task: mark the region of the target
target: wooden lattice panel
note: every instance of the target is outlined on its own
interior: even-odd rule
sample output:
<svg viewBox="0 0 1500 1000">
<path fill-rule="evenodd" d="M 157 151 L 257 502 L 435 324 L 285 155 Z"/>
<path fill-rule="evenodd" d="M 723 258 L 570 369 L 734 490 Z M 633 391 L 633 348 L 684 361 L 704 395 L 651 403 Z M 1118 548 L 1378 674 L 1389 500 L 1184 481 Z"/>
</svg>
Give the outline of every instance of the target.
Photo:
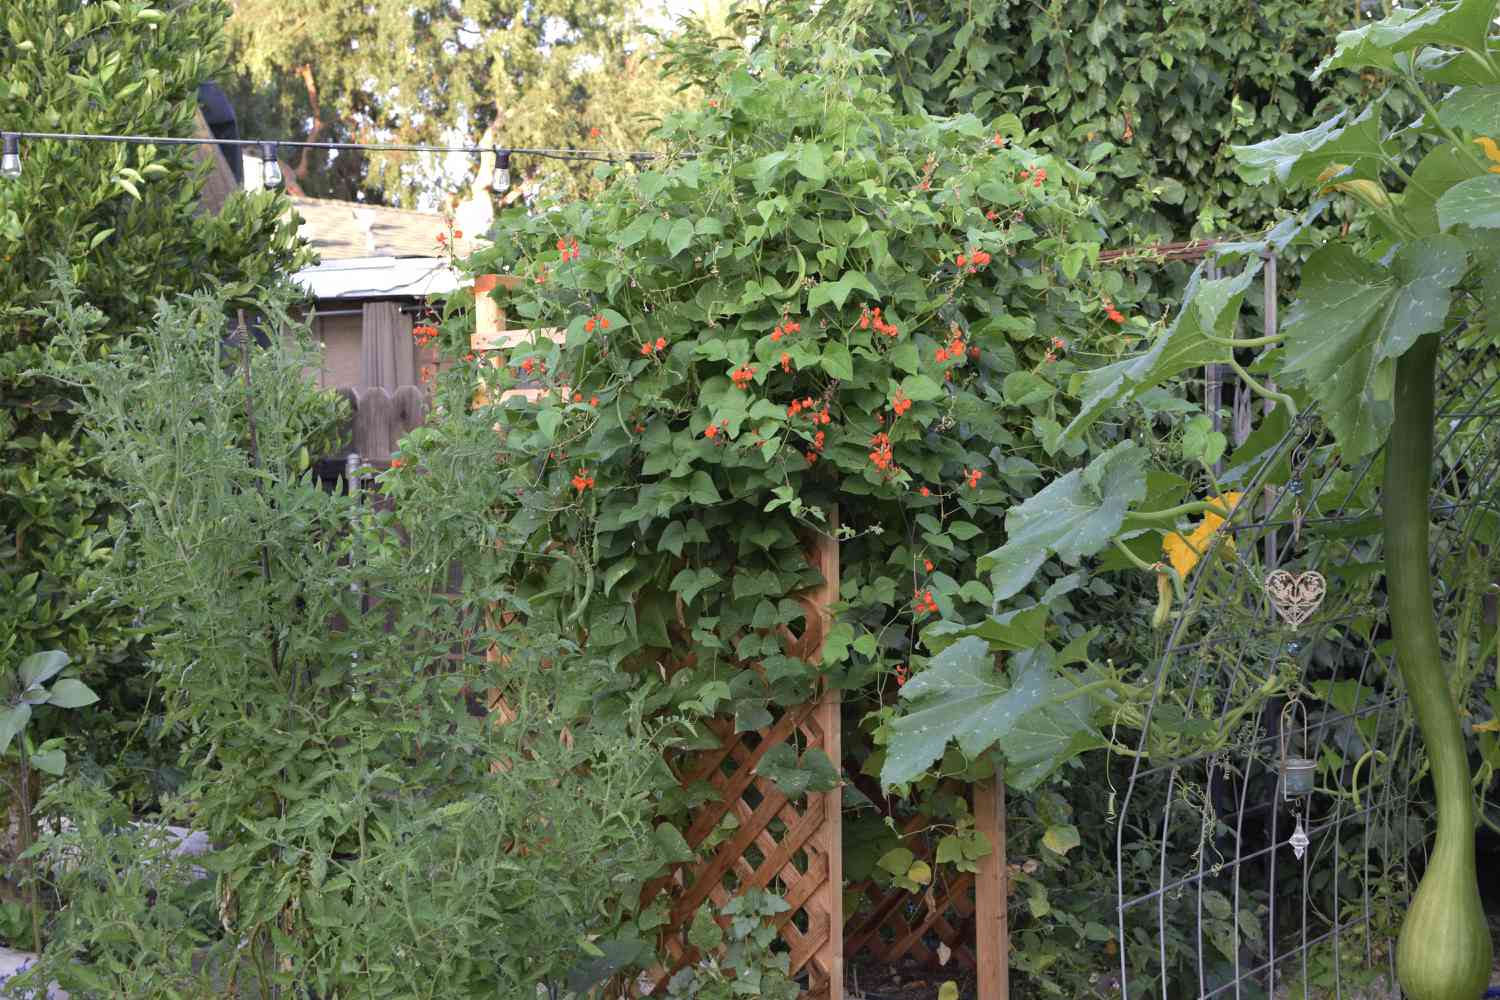
<svg viewBox="0 0 1500 1000">
<path fill-rule="evenodd" d="M 665 892 L 672 902 L 659 947 L 660 965 L 649 973 L 646 995 L 661 995 L 672 974 L 701 957 L 687 941 L 687 929 L 699 907 L 706 904 L 717 911 L 737 895 L 751 889 L 767 889 L 782 897 L 791 907 L 774 919 L 781 938 L 788 948 L 791 974 L 807 973 L 807 996 L 840 1000 L 843 995 L 843 947 L 841 790 L 810 793 L 792 802 L 769 780 L 754 773 L 759 762 L 776 746 L 790 742 L 799 755 L 818 748 L 837 766 L 841 758 L 839 692 L 827 689 L 814 703 L 785 708 L 769 727 L 737 733 L 728 719 L 708 724 L 719 746 L 683 756 L 673 767 L 683 787 L 706 783 L 717 797 L 701 806 L 682 835 L 696 851 L 728 821 L 735 829 L 696 863 L 683 865 L 645 887 L 647 900 Z M 805 555 L 824 577 L 822 585 L 795 597 L 805 612 L 806 630 L 799 636 L 783 631 L 786 654 L 817 662 L 829 624 L 829 606 L 837 599 L 839 574 L 837 542 L 830 536 L 818 536 Z"/>
<path fill-rule="evenodd" d="M 950 949 L 948 963 L 976 970 L 979 964 L 973 947 L 975 940 L 975 876 L 959 872 L 950 880 L 944 880 L 944 868 L 932 866 L 938 878 L 922 892 L 914 893 L 898 887 L 882 887 L 869 880 L 848 885 L 851 915 L 845 931 L 845 951 L 850 960 L 866 953 L 876 961 L 893 964 L 909 957 L 935 970 L 943 964 L 936 949 L 940 942 Z M 933 844 L 922 830 L 931 823 L 930 817 L 915 814 L 902 827 L 902 844 L 918 859 L 932 862 Z"/>
<path fill-rule="evenodd" d="M 791 802 L 772 782 L 755 774 L 756 765 L 774 746 L 794 740 L 801 749 L 837 750 L 838 697 L 832 692 L 817 704 L 787 708 L 771 727 L 737 734 L 727 720 L 709 724 L 720 743 L 716 749 L 692 754 L 677 770 L 684 787 L 705 781 L 720 797 L 700 808 L 683 837 L 696 849 L 730 816 L 736 829 L 702 861 L 684 867 L 647 888 L 650 893 L 666 892 L 671 899 L 669 922 L 660 944 L 661 966 L 651 972 L 652 995 L 659 995 L 671 974 L 701 957 L 686 941 L 687 928 L 700 905 L 720 910 L 731 898 L 749 889 L 767 889 L 784 898 L 791 908 L 774 919 L 781 937 L 788 947 L 792 974 L 808 970 L 810 996 L 829 996 L 829 984 L 842 979 L 840 891 L 834 873 L 839 869 L 838 792 L 813 793 Z"/>
</svg>

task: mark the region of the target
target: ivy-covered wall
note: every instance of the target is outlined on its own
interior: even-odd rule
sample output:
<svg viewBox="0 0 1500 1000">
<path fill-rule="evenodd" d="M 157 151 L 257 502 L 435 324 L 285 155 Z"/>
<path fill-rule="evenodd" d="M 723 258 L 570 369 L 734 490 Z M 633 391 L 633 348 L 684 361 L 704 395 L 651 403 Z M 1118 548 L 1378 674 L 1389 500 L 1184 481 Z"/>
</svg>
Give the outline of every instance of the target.
<svg viewBox="0 0 1500 1000">
<path fill-rule="evenodd" d="M 1265 0 L 1251 4 L 1212 0 L 1098 2 L 983 0 L 958 5 L 941 0 L 838 0 L 846 14 L 858 17 L 868 44 L 889 51 L 888 80 L 905 105 L 939 114 L 971 112 L 984 119 L 1017 112 L 1031 134 L 1027 140 L 1098 173 L 1094 191 L 1111 246 L 1258 230 L 1271 220 L 1276 206 L 1276 192 L 1244 183 L 1236 174 L 1229 148 L 1312 127 L 1372 84 L 1353 73 L 1311 80 L 1339 31 L 1355 25 L 1361 3 L 1344 0 Z"/>
</svg>

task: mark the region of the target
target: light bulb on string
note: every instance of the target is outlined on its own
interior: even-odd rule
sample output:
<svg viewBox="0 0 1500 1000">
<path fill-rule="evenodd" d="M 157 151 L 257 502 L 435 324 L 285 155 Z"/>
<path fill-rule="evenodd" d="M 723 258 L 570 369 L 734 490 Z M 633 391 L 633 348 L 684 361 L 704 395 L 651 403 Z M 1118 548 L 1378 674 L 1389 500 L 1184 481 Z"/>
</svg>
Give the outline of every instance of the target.
<svg viewBox="0 0 1500 1000">
<path fill-rule="evenodd" d="M 496 193 L 502 193 L 508 190 L 511 185 L 510 158 L 511 154 L 509 150 L 502 149 L 497 151 L 496 163 L 497 167 L 492 185 Z"/>
<path fill-rule="evenodd" d="M 0 152 L 0 176 L 9 179 L 15 179 L 20 177 L 22 172 L 22 164 L 19 152 L 19 137 L 12 133 L 3 133 L 3 152 Z"/>
<path fill-rule="evenodd" d="M 262 178 L 264 187 L 268 189 L 279 189 L 284 181 L 284 176 L 278 160 L 278 148 L 276 143 L 262 143 Z"/>
</svg>

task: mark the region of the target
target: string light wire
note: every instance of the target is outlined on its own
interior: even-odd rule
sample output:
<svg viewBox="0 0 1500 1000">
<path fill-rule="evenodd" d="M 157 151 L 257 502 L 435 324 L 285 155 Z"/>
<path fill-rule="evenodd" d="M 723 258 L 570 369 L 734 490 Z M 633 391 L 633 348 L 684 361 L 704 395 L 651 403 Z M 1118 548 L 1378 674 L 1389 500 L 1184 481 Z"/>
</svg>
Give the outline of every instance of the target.
<svg viewBox="0 0 1500 1000">
<path fill-rule="evenodd" d="M 397 143 L 365 143 L 305 140 L 279 140 L 156 136 L 95 133 L 14 131 L 7 130 L 4 134 L 7 145 L 19 139 L 38 140 L 109 142 L 141 145 L 209 145 L 266 148 L 295 148 L 376 152 L 414 152 L 477 155 L 494 152 L 508 170 L 510 156 L 518 155 L 571 161 L 622 163 L 636 163 L 657 158 L 657 154 L 644 151 L 618 151 L 539 147 L 461 146 Z"/>
</svg>

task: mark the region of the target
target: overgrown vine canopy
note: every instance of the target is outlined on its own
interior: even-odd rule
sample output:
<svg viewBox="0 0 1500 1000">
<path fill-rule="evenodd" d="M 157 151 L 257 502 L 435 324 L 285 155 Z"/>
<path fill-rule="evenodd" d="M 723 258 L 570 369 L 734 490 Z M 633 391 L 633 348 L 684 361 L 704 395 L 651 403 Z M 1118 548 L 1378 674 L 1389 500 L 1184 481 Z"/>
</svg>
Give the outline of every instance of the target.
<svg viewBox="0 0 1500 1000">
<path fill-rule="evenodd" d="M 988 622 L 995 596 L 977 577 L 976 560 L 1001 542 L 1006 511 L 1089 455 L 1062 433 L 1077 411 L 1064 388 L 1083 358 L 1115 357 L 1147 331 L 1118 308 L 1119 277 L 1090 270 L 1099 245 L 1083 170 L 1017 143 L 1017 119 L 937 118 L 900 112 L 878 78 L 879 54 L 828 47 L 818 72 L 783 72 L 770 45 L 750 57 L 737 50 L 703 54 L 720 82 L 703 107 L 668 119 L 661 136 L 682 154 L 650 169 L 619 171 L 601 198 L 503 219 L 494 251 L 472 262 L 478 272 L 511 272 L 522 280 L 504 299 L 513 324 L 560 333 L 509 351 L 498 371 L 476 357 L 446 376 L 449 407 L 465 406 L 481 370 L 490 400 L 519 385 L 544 390 L 535 403 L 515 398 L 478 407 L 473 419 L 498 430 L 508 481 L 502 539 L 534 611 L 586 631 L 589 648 L 633 670 L 670 675 L 669 701 L 680 710 L 733 714 L 742 729 L 766 724 L 770 706 L 804 702 L 819 679 L 878 696 L 945 640 L 922 638 L 930 624 Z M 791 595 L 817 581 L 799 554 L 807 531 L 838 531 L 843 543 L 842 602 L 819 664 L 786 656 L 782 635 L 804 614 Z M 1086 579 L 1057 571 L 1036 592 L 1062 607 Z M 445 328 L 451 351 L 467 352 L 468 317 L 456 315 Z M 403 458 L 420 464 L 427 431 L 408 439 Z M 1037 631 L 1045 614 L 991 626 Z M 1028 763 L 1057 763 L 1049 740 Z M 1111 484 L 1091 480 L 1079 490 L 1097 499 Z"/>
</svg>

